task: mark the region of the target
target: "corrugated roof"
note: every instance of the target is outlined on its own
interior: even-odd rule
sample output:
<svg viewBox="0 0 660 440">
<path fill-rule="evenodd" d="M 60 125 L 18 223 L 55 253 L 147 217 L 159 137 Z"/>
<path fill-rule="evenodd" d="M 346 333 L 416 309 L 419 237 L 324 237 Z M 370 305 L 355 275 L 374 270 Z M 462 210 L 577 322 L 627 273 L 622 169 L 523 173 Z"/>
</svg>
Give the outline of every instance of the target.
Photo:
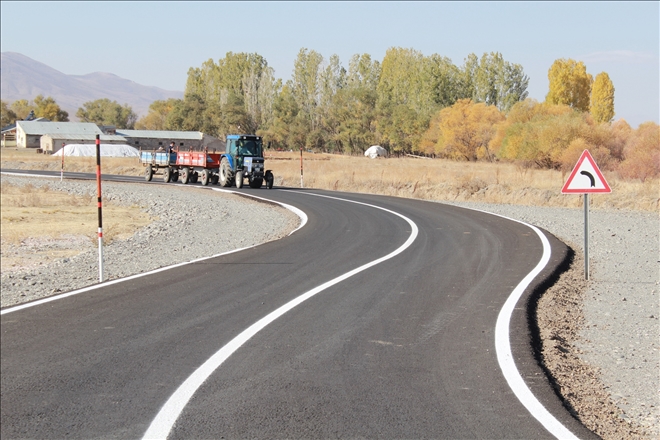
<svg viewBox="0 0 660 440">
<path fill-rule="evenodd" d="M 202 140 L 203 136 L 203 133 L 195 131 L 175 131 L 153 130 L 133 130 L 117 129 L 115 134 L 133 138 L 152 138 L 170 140 Z"/>
<path fill-rule="evenodd" d="M 54 133 L 47 133 L 42 136 L 49 136 L 54 139 L 63 140 L 96 140 L 96 134 L 80 134 L 74 133 L 70 134 Z M 126 137 L 118 135 L 106 135 L 100 134 L 100 141 L 117 141 L 126 142 Z"/>
<path fill-rule="evenodd" d="M 30 121 L 16 121 L 17 127 L 21 127 L 24 132 L 29 135 L 60 134 L 91 134 L 89 135 L 103 134 L 97 125 L 93 123 L 75 122 L 52 122 Z"/>
</svg>

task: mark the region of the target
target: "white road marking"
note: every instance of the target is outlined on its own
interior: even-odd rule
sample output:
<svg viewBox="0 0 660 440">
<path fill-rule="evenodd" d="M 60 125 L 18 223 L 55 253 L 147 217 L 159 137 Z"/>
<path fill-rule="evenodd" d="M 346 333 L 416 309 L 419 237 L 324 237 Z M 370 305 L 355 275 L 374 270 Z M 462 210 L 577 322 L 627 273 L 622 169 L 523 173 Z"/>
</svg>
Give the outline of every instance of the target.
<svg viewBox="0 0 660 440">
<path fill-rule="evenodd" d="M 327 282 L 301 295 L 262 318 L 242 332 L 212 356 L 194 372 L 179 387 L 163 406 L 145 433 L 142 439 L 166 439 L 177 419 L 195 392 L 220 365 L 239 348 L 252 337 L 268 325 L 298 305 L 322 291 L 351 277 L 356 274 L 396 256 L 412 245 L 418 234 L 418 228 L 412 220 L 398 213 L 378 206 L 350 200 L 310 193 L 302 193 L 310 195 L 334 199 L 376 208 L 393 214 L 405 220 L 411 226 L 411 234 L 404 244 L 389 254 L 359 267 Z"/>
<path fill-rule="evenodd" d="M 499 313 L 495 330 L 495 345 L 498 362 L 505 378 L 509 386 L 519 400 L 536 419 L 553 435 L 559 439 L 578 439 L 575 435 L 552 415 L 538 400 L 527 386 L 516 367 L 511 350 L 509 330 L 510 322 L 513 311 L 517 303 L 526 289 L 537 275 L 542 271 L 549 262 L 551 250 L 547 237 L 536 227 L 515 219 L 485 211 L 481 211 L 507 219 L 530 227 L 539 237 L 543 246 L 543 254 L 538 264 L 516 287 L 508 298 Z"/>
</svg>

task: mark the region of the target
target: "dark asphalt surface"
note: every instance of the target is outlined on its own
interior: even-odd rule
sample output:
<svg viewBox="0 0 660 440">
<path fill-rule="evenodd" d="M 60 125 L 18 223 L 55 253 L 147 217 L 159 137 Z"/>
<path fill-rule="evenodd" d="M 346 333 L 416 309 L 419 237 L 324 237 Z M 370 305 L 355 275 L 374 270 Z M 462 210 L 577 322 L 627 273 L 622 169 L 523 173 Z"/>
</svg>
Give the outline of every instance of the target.
<svg viewBox="0 0 660 440">
<path fill-rule="evenodd" d="M 511 291 L 538 262 L 543 251 L 537 235 L 527 226 L 487 214 L 430 202 L 367 195 L 305 190 L 246 190 L 240 191 L 294 205 L 308 214 L 309 224 L 289 237 L 254 248 L 110 286 L 1 316 L 1 438 L 140 439 L 166 400 L 193 371 L 239 333 L 264 316 L 308 290 L 397 249 L 408 239 L 412 229 L 403 219 L 372 207 L 311 195 L 324 194 L 377 205 L 403 214 L 417 224 L 420 233 L 412 246 L 399 255 L 327 289 L 293 309 L 254 336 L 212 374 L 185 408 L 168 438 L 468 438 L 537 439 L 553 437 L 529 414 L 506 384 L 495 355 L 494 330 L 499 310 Z M 557 419 L 582 439 L 592 436 L 561 404 L 533 357 L 525 303 L 534 285 L 516 308 L 511 325 L 513 351 L 519 370 L 536 396 Z M 546 278 L 565 257 L 566 247 L 550 235 L 553 252 L 550 265 L 538 279 Z"/>
</svg>

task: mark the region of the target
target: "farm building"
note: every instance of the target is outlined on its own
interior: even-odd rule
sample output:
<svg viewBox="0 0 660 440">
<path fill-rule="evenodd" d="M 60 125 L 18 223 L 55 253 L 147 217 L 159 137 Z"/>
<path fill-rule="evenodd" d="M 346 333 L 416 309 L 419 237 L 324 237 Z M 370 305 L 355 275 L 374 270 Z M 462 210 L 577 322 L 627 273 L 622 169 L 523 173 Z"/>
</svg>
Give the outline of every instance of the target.
<svg viewBox="0 0 660 440">
<path fill-rule="evenodd" d="M 124 142 L 139 149 L 151 150 L 156 149 L 160 146 L 167 147 L 172 142 L 181 149 L 186 149 L 201 150 L 205 148 L 212 150 L 224 150 L 224 143 L 216 138 L 205 134 L 201 132 L 191 131 L 169 131 L 147 130 L 131 130 L 117 129 L 115 133 L 124 137 Z"/>
<path fill-rule="evenodd" d="M 127 144 L 139 149 L 156 149 L 160 146 L 167 147 L 172 142 L 181 149 L 201 150 L 205 148 L 212 150 L 224 150 L 224 143 L 216 138 L 200 132 L 188 131 L 173 131 L 131 130 L 117 129 L 113 126 L 100 126 L 94 123 L 74 122 L 52 122 L 43 119 L 28 121 L 17 121 L 15 126 L 6 127 L 2 132 L 3 147 L 32 148 L 45 153 L 56 153 L 63 145 L 76 144 L 94 144 L 97 134 L 103 144 Z"/>
<path fill-rule="evenodd" d="M 16 121 L 16 147 L 21 148 L 42 148 L 41 143 L 41 136 L 48 135 L 53 139 L 67 137 L 71 139 L 68 143 L 79 143 L 82 141 L 81 137 L 94 136 L 104 134 L 96 124 L 89 122 L 61 122 L 39 121 Z"/>
</svg>

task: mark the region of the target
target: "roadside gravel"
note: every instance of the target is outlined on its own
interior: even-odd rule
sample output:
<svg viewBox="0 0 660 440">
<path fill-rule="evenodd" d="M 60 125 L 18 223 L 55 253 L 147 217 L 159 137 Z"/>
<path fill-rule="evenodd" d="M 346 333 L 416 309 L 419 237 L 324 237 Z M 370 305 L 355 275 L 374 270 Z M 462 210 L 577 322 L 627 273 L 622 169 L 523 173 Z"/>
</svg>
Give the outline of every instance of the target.
<svg viewBox="0 0 660 440">
<path fill-rule="evenodd" d="M 550 320 L 547 325 L 566 328 L 547 328 L 548 340 L 544 341 L 548 365 L 583 422 L 603 438 L 660 438 L 660 329 L 659 232 L 658 213 L 592 210 L 590 217 L 590 282 L 584 282 L 583 266 L 579 259 L 554 290 L 546 296 L 552 300 L 540 301 L 546 316 L 561 316 L 562 308 L 576 307 L 579 319 L 559 324 Z M 115 241 L 104 249 L 105 277 L 110 280 L 283 237 L 297 226 L 298 218 L 286 209 L 258 203 L 242 197 L 199 188 L 173 190 L 171 186 L 153 185 L 146 190 L 128 184 L 106 182 L 103 186 L 104 201 L 141 207 L 157 220 L 128 239 Z M 84 240 L 75 246 L 89 247 L 77 256 L 3 272 L 1 278 L 1 306 L 5 307 L 94 284 L 98 279 L 98 256 L 96 247 Z M 526 222 L 547 230 L 571 246 L 580 258 L 583 246 L 583 209 L 551 208 L 473 203 L 451 203 L 455 205 L 483 210 Z M 26 178 L 2 175 L 2 183 L 45 185 L 74 194 L 95 194 L 95 183 L 82 181 Z M 27 242 L 19 246 L 3 246 L 2 257 L 26 254 L 32 246 L 52 246 L 54 250 L 62 246 L 61 240 L 45 240 L 38 243 Z M 563 340 L 560 356 L 550 357 L 558 348 L 555 339 Z M 255 222 L 244 222 L 243 218 L 260 219 Z M 225 230 L 241 231 L 226 235 Z M 170 208 L 185 205 L 185 210 Z M 606 396 L 594 402 L 594 396 Z M 176 233 L 176 239 L 167 240 Z"/>
<path fill-rule="evenodd" d="M 125 240 L 116 240 L 103 248 L 104 280 L 107 281 L 237 249 L 256 245 L 285 236 L 299 225 L 299 217 L 282 207 L 257 202 L 248 198 L 203 188 L 190 187 L 175 191 L 171 185 L 152 185 L 147 188 L 127 183 L 104 182 L 102 189 L 103 201 L 128 206 L 138 206 L 156 220 Z M 99 278 L 97 243 L 78 237 L 78 241 L 46 239 L 25 241 L 19 246 L 3 244 L 1 258 L 11 258 L 28 255 L 35 246 L 57 251 L 68 245 L 85 251 L 73 257 L 56 260 L 47 264 L 40 262 L 35 265 L 28 261 L 21 266 L 2 271 L 1 280 L 1 304 L 3 308 L 8 306 L 33 300 L 61 292 L 71 291 L 97 283 Z M 30 178 L 2 175 L 1 182 L 17 185 L 31 184 L 37 188 L 47 184 L 52 189 L 78 195 L 96 195 L 96 183 L 87 181 Z"/>
</svg>

